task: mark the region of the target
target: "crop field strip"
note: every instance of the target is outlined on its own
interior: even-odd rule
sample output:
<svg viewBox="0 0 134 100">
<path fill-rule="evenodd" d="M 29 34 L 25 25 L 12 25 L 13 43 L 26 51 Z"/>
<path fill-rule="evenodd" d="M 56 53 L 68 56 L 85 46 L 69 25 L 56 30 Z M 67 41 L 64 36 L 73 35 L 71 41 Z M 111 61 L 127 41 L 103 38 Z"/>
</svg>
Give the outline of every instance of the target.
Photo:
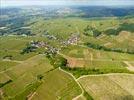
<svg viewBox="0 0 134 100">
<path fill-rule="evenodd" d="M 11 61 L 2 61 L 4 60 L 0 61 L 0 72 L 8 69 L 9 68 L 10 68 L 20 63 L 16 62 L 12 61 L 14 62 Z"/>
<path fill-rule="evenodd" d="M 76 58 L 68 56 L 69 55 L 70 55 L 70 52 L 72 53 L 72 51 L 74 51 L 73 52 L 77 50 L 78 49 L 73 49 L 73 50 L 68 53 L 69 54 L 64 55 L 65 54 L 60 54 L 64 57 L 67 58 L 70 64 L 70 68 L 72 64 L 72 67 L 93 67 L 94 65 L 95 69 L 97 66 L 97 68 L 101 68 L 101 66 L 105 66 L 104 67 L 108 65 L 112 67 L 108 67 L 111 68 L 123 68 L 124 66 L 124 70 L 126 66 L 127 68 L 127 66 L 123 64 L 124 59 L 125 60 L 132 61 L 134 58 L 134 56 L 129 54 L 125 54 L 121 53 L 123 54 L 109 52 L 111 53 L 108 52 L 95 50 L 90 49 L 86 49 L 82 48 L 84 49 L 80 51 L 84 53 L 82 54 L 86 56 L 83 58 Z M 76 52 L 75 54 L 78 55 L 76 54 L 80 55 Z"/>
<path fill-rule="evenodd" d="M 11 79 L 8 75 L 4 73 L 0 73 L 0 83 L 5 83 Z"/>
<path fill-rule="evenodd" d="M 132 74 L 114 74 L 108 75 L 109 74 L 105 75 L 88 75 L 84 77 L 85 76 L 80 77 L 78 80 L 84 88 L 89 94 L 91 94 L 92 97 L 97 100 L 113 100 L 117 99 L 120 100 L 124 99 L 133 100 L 134 98 L 134 83 L 133 85 L 134 79 L 134 75 Z M 129 80 L 129 84 L 128 82 Z"/>
<path fill-rule="evenodd" d="M 78 46 L 74 46 L 74 47 L 71 46 L 69 47 L 63 51 L 61 53 L 71 57 L 78 58 L 84 58 L 84 55 L 89 56 L 90 55 L 91 56 L 92 54 L 93 58 L 94 59 L 98 59 L 99 60 L 103 59 L 106 60 L 121 61 L 133 61 L 134 57 L 133 55 L 124 53 L 109 52 L 106 51 L 96 50 L 90 48 Z M 79 57 L 79 55 L 78 57 L 79 53 L 75 51 L 78 51 L 79 48 L 81 52 L 80 52 L 82 56 Z M 87 51 L 88 50 L 87 54 L 84 54 L 84 50 Z M 87 57 L 90 58 L 92 57 Z"/>
</svg>

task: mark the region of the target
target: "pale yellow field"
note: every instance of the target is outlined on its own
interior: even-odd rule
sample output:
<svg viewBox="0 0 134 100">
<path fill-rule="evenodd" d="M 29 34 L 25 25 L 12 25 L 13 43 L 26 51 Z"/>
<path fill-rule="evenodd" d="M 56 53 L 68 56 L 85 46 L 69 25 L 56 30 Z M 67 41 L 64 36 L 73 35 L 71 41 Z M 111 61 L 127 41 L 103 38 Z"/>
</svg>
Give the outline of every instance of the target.
<svg viewBox="0 0 134 100">
<path fill-rule="evenodd" d="M 134 75 L 132 74 L 113 74 L 109 75 L 98 75 L 97 77 L 97 75 L 84 77 L 79 79 L 79 81 L 85 90 L 96 100 L 134 100 Z"/>
</svg>

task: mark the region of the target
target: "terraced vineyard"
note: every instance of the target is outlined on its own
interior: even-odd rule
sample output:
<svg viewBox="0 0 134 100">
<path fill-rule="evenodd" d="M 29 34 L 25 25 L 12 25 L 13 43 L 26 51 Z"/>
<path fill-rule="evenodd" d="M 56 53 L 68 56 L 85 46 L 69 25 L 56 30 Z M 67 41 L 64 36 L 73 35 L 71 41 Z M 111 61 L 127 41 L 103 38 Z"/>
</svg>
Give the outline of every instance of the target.
<svg viewBox="0 0 134 100">
<path fill-rule="evenodd" d="M 11 8 L 5 8 L 1 9 L 2 13 L 0 23 L 1 23 L 0 28 L 0 100 L 134 100 L 134 31 L 134 25 L 133 8 L 121 8 L 89 7 L 83 6 L 85 7 L 53 7 L 41 7 Z M 115 15 L 119 10 L 122 15 Z"/>
</svg>

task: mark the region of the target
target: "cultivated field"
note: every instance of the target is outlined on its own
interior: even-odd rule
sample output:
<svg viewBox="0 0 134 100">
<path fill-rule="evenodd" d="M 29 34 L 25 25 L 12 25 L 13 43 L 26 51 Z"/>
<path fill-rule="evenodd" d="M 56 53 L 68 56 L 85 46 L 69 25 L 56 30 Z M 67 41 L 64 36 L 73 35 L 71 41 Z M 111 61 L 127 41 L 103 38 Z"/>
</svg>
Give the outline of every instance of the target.
<svg viewBox="0 0 134 100">
<path fill-rule="evenodd" d="M 8 61 L 0 61 L 0 72 L 6 70 L 11 67 L 16 65 L 20 63 L 16 62 Z"/>
<path fill-rule="evenodd" d="M 80 83 L 87 92 L 96 100 L 133 100 L 134 98 L 134 75 L 130 74 L 111 74 L 107 75 L 95 75 L 87 76 L 79 78 L 79 81 Z"/>
<path fill-rule="evenodd" d="M 46 75 L 44 77 L 42 85 L 36 90 L 34 95 L 32 99 L 30 100 L 44 100 L 44 97 L 47 100 L 54 100 L 59 99 L 66 100 L 70 100 L 72 99 L 81 93 L 81 90 L 79 86 L 78 85 L 71 76 L 65 73 L 58 69 L 56 69 L 50 72 Z"/>
<path fill-rule="evenodd" d="M 114 72 L 114 70 L 116 70 L 120 72 L 121 70 L 123 71 L 127 70 L 128 65 L 124 64 L 124 61 L 131 61 L 129 62 L 133 61 L 134 57 L 133 55 L 124 53 L 109 52 L 100 50 L 95 50 L 90 48 L 79 46 L 71 46 L 63 50 L 60 54 L 61 55 L 64 57 L 68 60 L 68 66 L 72 68 L 86 68 L 93 69 L 93 68 L 97 69 L 104 70 L 104 72 L 110 71 L 108 72 Z M 80 53 L 78 52 L 79 50 L 80 52 Z"/>
<path fill-rule="evenodd" d="M 2 83 L 4 83 L 4 85 L 1 89 L 1 90 L 3 93 L 3 98 L 22 100 L 26 99 L 29 94 L 33 91 L 35 91 L 35 90 L 41 83 L 38 78 L 39 76 L 43 77 L 44 74 L 50 70 L 54 69 L 53 68 L 53 66 L 51 66 L 47 58 L 44 58 L 46 57 L 42 55 L 39 55 L 35 56 L 27 60 L 22 63 L 15 66 L 11 67 L 8 69 L 2 72 L 1 73 Z M 6 84 L 6 83 L 10 78 L 11 82 L 10 82 Z M 3 80 L 3 76 L 5 77 Z"/>
</svg>

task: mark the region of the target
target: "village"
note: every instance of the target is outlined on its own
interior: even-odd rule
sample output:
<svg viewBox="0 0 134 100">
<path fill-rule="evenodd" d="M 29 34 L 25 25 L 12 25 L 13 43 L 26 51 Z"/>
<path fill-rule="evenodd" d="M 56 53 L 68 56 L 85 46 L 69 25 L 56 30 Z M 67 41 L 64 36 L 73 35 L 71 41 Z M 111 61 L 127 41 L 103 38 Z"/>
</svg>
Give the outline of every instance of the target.
<svg viewBox="0 0 134 100">
<path fill-rule="evenodd" d="M 46 53 L 49 54 L 47 53 L 51 54 L 55 54 L 59 53 L 59 52 L 63 47 L 67 47 L 69 45 L 77 45 L 78 42 L 80 38 L 79 34 L 74 34 L 76 33 L 72 34 L 67 40 L 63 40 L 61 41 L 60 39 L 60 48 L 55 47 L 51 45 L 47 42 L 43 41 L 37 41 L 39 40 L 35 41 L 34 40 L 30 41 L 30 43 L 29 44 L 32 50 L 30 50 L 31 52 L 34 51 L 36 50 L 34 49 L 43 48 L 46 50 L 45 55 Z M 52 35 L 46 34 L 45 36 L 50 40 L 56 40 L 57 39 L 58 41 L 57 37 L 56 37 Z"/>
</svg>

